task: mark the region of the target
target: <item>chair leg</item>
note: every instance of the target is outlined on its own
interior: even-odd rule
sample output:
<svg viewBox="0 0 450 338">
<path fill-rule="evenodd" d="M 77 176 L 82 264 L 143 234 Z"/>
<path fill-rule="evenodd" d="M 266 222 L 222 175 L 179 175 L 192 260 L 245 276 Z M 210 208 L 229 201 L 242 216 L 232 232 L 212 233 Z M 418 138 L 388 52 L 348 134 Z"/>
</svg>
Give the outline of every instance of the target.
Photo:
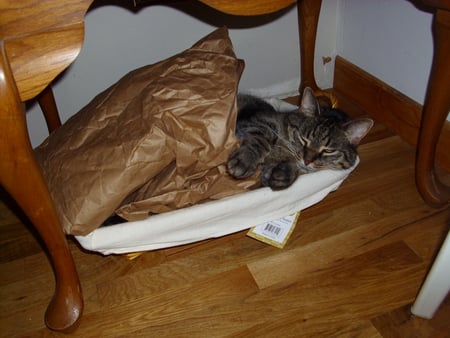
<svg viewBox="0 0 450 338">
<path fill-rule="evenodd" d="M 423 285 L 411 309 L 412 313 L 417 316 L 429 319 L 433 317 L 436 311 L 447 295 L 450 290 L 450 233 L 448 233 L 446 239 L 443 244 Z"/>
<path fill-rule="evenodd" d="M 432 206 L 437 207 L 443 206 L 450 203 L 450 188 L 442 183 L 436 175 L 434 168 L 435 153 L 440 134 L 450 108 L 450 64 L 449 60 L 450 50 L 450 11 L 442 10 L 437 9 L 434 19 L 434 27 L 435 51 L 428 89 L 422 116 L 421 127 L 417 146 L 416 163 L 416 183 L 419 191 L 426 202 Z"/>
<path fill-rule="evenodd" d="M 298 19 L 299 31 L 300 49 L 301 73 L 300 96 L 306 86 L 313 89 L 314 91 L 318 89 L 314 74 L 314 60 L 317 28 L 322 0 L 298 0 Z"/>
<path fill-rule="evenodd" d="M 52 87 L 50 86 L 46 87 L 38 97 L 38 102 L 44 115 L 47 125 L 49 133 L 50 133 L 56 129 L 61 126 L 61 122 L 53 93 Z"/>
<path fill-rule="evenodd" d="M 435 52 L 426 100 L 423 111 L 416 158 L 416 181 L 418 189 L 425 201 L 433 206 L 441 206 L 450 202 L 450 188 L 440 182 L 434 170 L 435 149 L 439 139 L 439 135 L 450 107 L 450 63 L 447 58 L 450 53 L 450 11 L 437 10 L 434 19 Z M 412 314 L 426 318 L 432 318 L 439 306 L 445 298 L 450 290 L 450 232 L 449 232 L 439 252 L 411 309 Z"/>
<path fill-rule="evenodd" d="M 2 156 L 0 163 L 0 183 L 18 204 L 35 227 L 45 243 L 54 270 L 56 283 L 55 294 L 47 309 L 45 318 L 47 326 L 54 330 L 67 331 L 75 327 L 83 309 L 83 302 L 80 284 L 74 262 L 44 179 L 29 140 L 26 124 L 24 107 L 20 100 L 7 63 L 3 57 L 4 53 L 0 53 L 0 99 L 2 103 L 0 110 L 0 152 Z"/>
</svg>

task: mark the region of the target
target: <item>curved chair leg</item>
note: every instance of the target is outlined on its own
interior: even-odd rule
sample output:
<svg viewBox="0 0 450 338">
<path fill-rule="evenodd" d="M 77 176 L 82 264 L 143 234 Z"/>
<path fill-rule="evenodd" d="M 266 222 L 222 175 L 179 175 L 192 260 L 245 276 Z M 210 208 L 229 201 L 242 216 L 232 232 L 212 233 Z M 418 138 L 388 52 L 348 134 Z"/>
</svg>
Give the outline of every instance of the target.
<svg viewBox="0 0 450 338">
<path fill-rule="evenodd" d="M 300 96 L 305 87 L 311 87 L 315 92 L 318 88 L 314 74 L 314 61 L 316 38 L 319 15 L 322 1 L 320 0 L 298 0 L 298 21 L 299 29 L 300 49 L 301 73 Z"/>
<path fill-rule="evenodd" d="M 436 175 L 434 168 L 435 153 L 441 130 L 445 121 L 450 108 L 450 64 L 449 60 L 450 50 L 450 11 L 442 10 L 438 9 L 435 15 L 434 24 L 435 51 L 428 89 L 423 112 L 418 142 L 416 158 L 416 183 L 419 191 L 426 202 L 432 206 L 438 207 L 446 204 L 450 202 L 450 187 L 444 185 Z"/>
<path fill-rule="evenodd" d="M 74 262 L 58 219 L 48 190 L 31 146 L 26 128 L 25 113 L 23 106 L 19 99 L 8 65 L 3 57 L 4 53 L 0 53 L 0 99 L 2 103 L 0 110 L 0 152 L 2 156 L 0 163 L 0 183 L 6 189 L 19 205 L 36 228 L 46 245 L 55 274 L 56 284 L 55 294 L 48 307 L 45 318 L 47 326 L 54 330 L 67 331 L 74 327 L 81 315 L 83 304 L 81 289 Z"/>
</svg>

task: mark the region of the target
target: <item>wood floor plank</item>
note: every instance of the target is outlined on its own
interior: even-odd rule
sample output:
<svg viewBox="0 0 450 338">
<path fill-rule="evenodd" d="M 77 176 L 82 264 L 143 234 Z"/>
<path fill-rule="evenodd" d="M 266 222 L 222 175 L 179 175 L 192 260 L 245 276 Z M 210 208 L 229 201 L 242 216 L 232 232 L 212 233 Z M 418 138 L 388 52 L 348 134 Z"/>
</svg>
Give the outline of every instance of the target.
<svg viewBox="0 0 450 338">
<path fill-rule="evenodd" d="M 387 309 L 395 309 L 413 297 L 423 271 L 423 263 L 419 257 L 402 242 L 397 242 L 348 259 L 341 260 L 335 264 L 300 277 L 292 284 L 287 285 L 282 282 L 267 288 L 247 299 L 248 308 L 256 309 L 261 322 L 240 334 L 244 337 L 251 333 L 255 337 L 286 336 L 290 333 L 294 333 L 299 337 L 334 337 L 334 334 L 360 320 L 367 320 Z M 269 304 L 264 299 L 271 299 Z M 373 263 L 376 256 L 377 263 Z M 401 274 L 404 278 L 398 278 Z"/>
<path fill-rule="evenodd" d="M 446 237 L 447 232 L 450 228 L 450 210 L 443 209 L 442 211 L 429 217 L 426 217 L 417 221 L 416 226 L 420 227 L 420 231 L 414 231 L 404 237 L 405 242 L 421 257 L 425 260 L 432 260 L 436 255 Z"/>
<path fill-rule="evenodd" d="M 409 305 L 404 306 L 389 312 L 384 313 L 372 319 L 371 322 L 383 336 L 401 338 L 405 337 L 418 338 L 443 338 L 450 337 L 450 323 L 448 315 L 450 311 L 450 297 L 448 297 L 441 306 L 441 311 L 437 312 L 433 321 L 413 316 L 411 314 Z"/>
<path fill-rule="evenodd" d="M 114 337 L 123 335 L 150 326 L 170 326 L 174 322 L 183 321 L 188 328 L 190 318 L 195 318 L 199 316 L 205 319 L 217 315 L 222 305 L 230 303 L 238 304 L 251 294 L 257 292 L 257 288 L 252 277 L 247 268 L 242 267 L 178 288 L 130 302 L 124 305 L 103 308 L 101 312 L 88 314 L 83 317 L 82 322 L 90 322 L 89 326 L 82 326 L 76 331 L 76 336 L 87 337 L 93 329 L 99 337 Z M 117 318 L 121 318 L 120 325 L 116 325 Z M 232 324 L 229 330 L 235 330 Z"/>
<path fill-rule="evenodd" d="M 119 277 L 112 281 L 106 281 L 97 285 L 99 300 L 103 305 L 112 305 L 125 303 L 143 296 L 182 286 L 190 282 L 220 274 L 231 269 L 238 269 L 257 257 L 264 257 L 270 254 L 274 249 L 245 237 L 241 236 L 232 242 L 227 241 L 219 247 L 215 246 L 211 247 L 207 250 L 189 252 L 175 260 L 171 260 L 160 264 L 157 266 L 143 269 L 137 272 Z"/>
<path fill-rule="evenodd" d="M 356 219 L 361 220 L 361 225 L 346 231 L 301 246 L 297 246 L 287 251 L 256 261 L 249 263 L 249 268 L 260 288 L 265 288 L 279 282 L 295 280 L 304 274 L 319 270 L 340 260 L 356 254 L 363 253 L 376 247 L 393 241 L 397 241 L 399 237 L 408 235 L 414 232 L 420 232 L 423 226 L 423 222 L 415 223 L 410 223 L 410 217 L 416 215 L 417 218 L 424 213 L 421 207 L 413 210 L 401 211 L 395 214 L 387 214 L 376 220 L 370 220 L 371 215 L 365 219 L 356 214 Z M 320 228 L 331 228 L 335 222 L 333 218 L 324 216 L 322 220 L 323 226 L 318 219 L 314 219 Z M 345 209 L 335 217 L 341 220 L 349 210 Z M 356 205 L 356 209 L 362 207 L 362 203 Z M 436 231 L 442 234 L 442 227 Z M 374 206 L 374 212 L 378 211 Z"/>
<path fill-rule="evenodd" d="M 10 283 L 2 285 L 0 289 L 0 299 L 2 300 L 0 304 L 0 312 L 7 314 L 14 315 L 24 311 L 28 308 L 47 301 L 52 295 L 54 283 L 52 271 L 45 255 L 42 252 L 35 257 L 24 259 L 22 263 L 23 270 L 22 279 L 10 280 Z M 16 271 L 8 271 L 2 270 L 2 273 L 13 273 Z M 31 264 L 37 260 L 43 264 Z M 38 290 L 43 290 L 40 292 L 35 292 Z M 40 271 L 37 273 L 32 273 L 36 271 Z M 46 308 L 42 307 L 41 311 Z"/>
<path fill-rule="evenodd" d="M 263 323 L 257 326 L 252 327 L 233 336 L 233 338 L 244 338 L 249 337 L 270 338 L 276 337 L 295 338 L 327 337 L 340 338 L 348 337 L 363 338 L 381 338 L 383 337 L 375 327 L 367 320 L 362 321 L 356 320 L 348 324 L 342 323 L 334 323 L 330 326 L 329 323 L 311 324 L 299 321 L 292 321 L 288 322 L 282 319 L 282 320 L 276 323 L 271 322 L 267 323 Z"/>
</svg>

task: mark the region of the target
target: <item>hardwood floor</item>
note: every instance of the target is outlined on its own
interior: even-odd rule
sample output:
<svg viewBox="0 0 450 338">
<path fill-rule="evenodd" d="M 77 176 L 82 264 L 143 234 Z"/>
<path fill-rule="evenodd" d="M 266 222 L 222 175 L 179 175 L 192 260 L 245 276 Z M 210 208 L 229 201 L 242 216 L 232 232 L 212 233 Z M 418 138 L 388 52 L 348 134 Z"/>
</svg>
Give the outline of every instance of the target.
<svg viewBox="0 0 450 338">
<path fill-rule="evenodd" d="M 79 337 L 400 337 L 450 337 L 450 298 L 445 301 L 431 321 L 411 316 L 409 310 L 437 250 L 449 228 L 450 208 L 432 209 L 422 201 L 414 186 L 414 149 L 378 123 L 360 148 L 361 163 L 340 188 L 318 204 L 302 212 L 295 231 L 284 249 L 274 248 L 246 236 L 245 232 L 189 245 L 145 253 L 132 261 L 120 256 L 103 256 L 82 251 L 72 240 L 70 244 L 80 275 L 85 301 L 85 309 L 79 328 L 70 336 Z M 54 283 L 51 267 L 29 227 L 16 216 L 3 193 L 4 203 L 0 204 L 0 307 L 0 333 L 2 337 L 50 337 L 63 335 L 47 330 L 43 321 L 44 312 L 52 295 Z M 448 172 L 444 180 L 450 181 Z"/>
</svg>

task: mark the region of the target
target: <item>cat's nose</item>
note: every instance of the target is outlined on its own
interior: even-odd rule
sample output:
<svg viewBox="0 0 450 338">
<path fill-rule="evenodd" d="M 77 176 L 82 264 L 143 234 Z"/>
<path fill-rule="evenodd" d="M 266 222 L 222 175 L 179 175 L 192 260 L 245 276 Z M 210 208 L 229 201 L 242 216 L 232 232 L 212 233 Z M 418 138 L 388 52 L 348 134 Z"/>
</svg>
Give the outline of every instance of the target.
<svg viewBox="0 0 450 338">
<path fill-rule="evenodd" d="M 306 149 L 304 153 L 303 159 L 304 163 L 306 166 L 315 161 L 318 155 L 319 154 L 315 151 L 310 149 Z"/>
</svg>

